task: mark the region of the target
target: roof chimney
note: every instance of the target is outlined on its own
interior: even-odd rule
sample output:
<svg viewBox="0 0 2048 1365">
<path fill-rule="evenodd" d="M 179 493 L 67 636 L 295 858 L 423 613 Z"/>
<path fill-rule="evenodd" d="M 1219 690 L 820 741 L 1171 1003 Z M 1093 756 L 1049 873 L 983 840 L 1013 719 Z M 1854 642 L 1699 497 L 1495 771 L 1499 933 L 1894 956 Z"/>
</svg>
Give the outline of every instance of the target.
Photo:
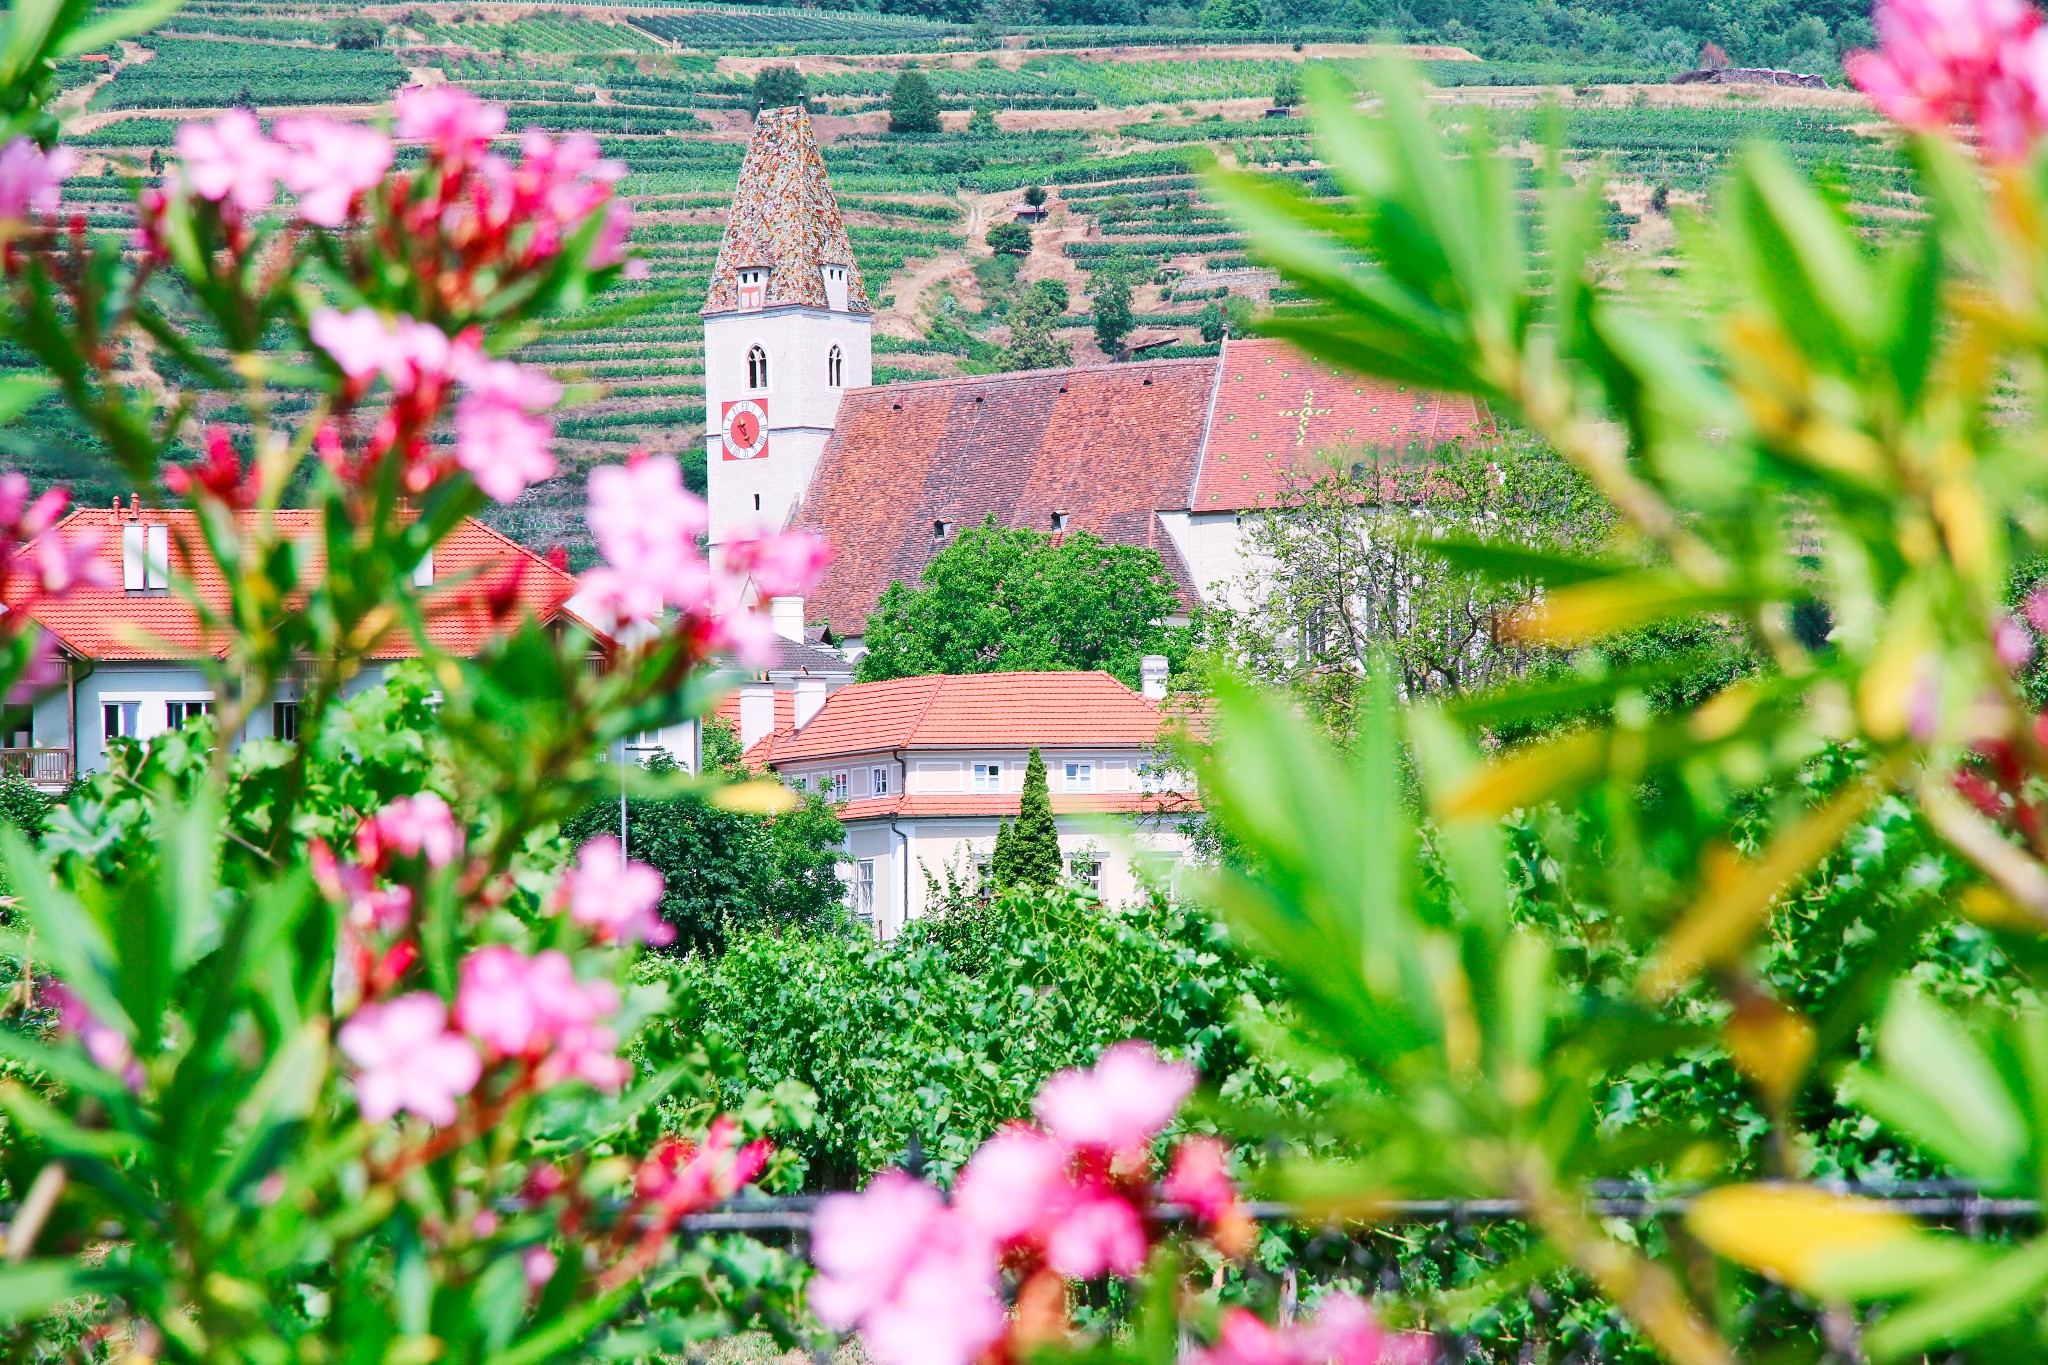
<svg viewBox="0 0 2048 1365">
<path fill-rule="evenodd" d="M 801 596 L 774 596 L 769 601 L 771 623 L 776 634 L 783 639 L 797 643 L 804 643 L 805 611 L 805 598 Z"/>
<path fill-rule="evenodd" d="M 1154 654 L 1142 657 L 1140 666 L 1141 692 L 1145 699 L 1156 702 L 1165 700 L 1167 694 L 1170 665 L 1167 656 Z"/>
<path fill-rule="evenodd" d="M 775 730 L 775 689 L 770 682 L 750 682 L 740 686 L 740 740 L 743 751 Z"/>
<path fill-rule="evenodd" d="M 805 675 L 795 679 L 794 712 L 794 728 L 800 732 L 819 712 L 826 702 L 826 680 L 820 677 Z"/>
</svg>

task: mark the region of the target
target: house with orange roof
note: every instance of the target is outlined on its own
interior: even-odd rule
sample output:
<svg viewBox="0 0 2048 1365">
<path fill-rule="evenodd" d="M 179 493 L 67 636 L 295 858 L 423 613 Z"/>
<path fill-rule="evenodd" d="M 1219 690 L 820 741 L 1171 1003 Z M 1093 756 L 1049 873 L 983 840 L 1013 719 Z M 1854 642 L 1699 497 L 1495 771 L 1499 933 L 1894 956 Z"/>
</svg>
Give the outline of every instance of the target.
<svg viewBox="0 0 2048 1365">
<path fill-rule="evenodd" d="M 228 607 L 228 586 L 204 549 L 195 512 L 116 501 L 113 507 L 76 509 L 45 534 L 69 538 L 94 533 L 111 588 L 79 590 L 58 601 L 29 600 L 23 609 L 54 639 L 63 677 L 56 685 L 9 696 L 0 708 L 0 770 L 54 789 L 103 766 L 111 739 L 147 740 L 212 712 L 216 698 L 203 659 L 224 657 L 232 638 L 218 622 Z M 519 611 L 559 628 L 585 631 L 597 649 L 604 639 L 568 606 L 577 582 L 572 575 L 474 519 L 465 519 L 414 571 L 431 644 L 446 653 L 472 656 L 503 626 L 487 599 L 509 596 Z M 297 738 L 298 683 L 287 680 L 266 712 L 252 717 L 237 739 Z M 409 632 L 393 631 L 350 685 L 351 693 L 376 684 L 392 666 L 421 652 Z M 322 571 L 318 512 L 283 508 L 273 514 L 285 534 L 301 541 L 311 576 Z M 208 609 L 204 615 L 172 581 L 173 576 Z M 687 736 L 668 736 L 677 747 L 694 753 Z"/>
<path fill-rule="evenodd" d="M 845 829 L 849 903 L 885 936 L 927 911 L 932 887 L 954 877 L 972 885 L 989 860 L 1001 821 L 1018 817 L 1028 753 L 1036 746 L 1046 764 L 1050 799 L 1070 873 L 1111 904 L 1135 900 L 1149 884 L 1168 882 L 1192 846 L 1185 818 L 1200 810 L 1192 779 L 1172 766 L 1168 740 L 1177 721 L 1166 705 L 1166 660 L 1146 659 L 1143 691 L 1135 692 L 1104 672 L 1063 672 L 928 676 L 847 685 L 828 694 L 814 715 L 778 729 L 748 749 L 747 760 L 801 790 L 822 793 L 834 802 Z"/>
</svg>

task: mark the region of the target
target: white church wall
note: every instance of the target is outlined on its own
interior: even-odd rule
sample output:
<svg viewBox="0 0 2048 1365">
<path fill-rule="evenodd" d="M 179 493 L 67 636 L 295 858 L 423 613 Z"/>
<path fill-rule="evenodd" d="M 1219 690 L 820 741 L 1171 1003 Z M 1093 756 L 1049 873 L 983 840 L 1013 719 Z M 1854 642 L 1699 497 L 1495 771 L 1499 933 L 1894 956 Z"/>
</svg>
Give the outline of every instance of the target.
<svg viewBox="0 0 2048 1365">
<path fill-rule="evenodd" d="M 846 389 L 872 383 L 872 321 L 869 315 L 793 306 L 707 316 L 704 320 L 708 484 L 712 544 L 720 544 L 757 525 L 782 526 L 811 482 Z M 767 412 L 768 445 L 764 456 L 744 461 L 725 459 L 722 425 L 726 404 L 745 398 L 760 399 Z M 768 355 L 767 386 L 749 387 L 748 354 L 757 345 Z M 828 367 L 834 346 L 840 350 L 840 385 L 829 383 Z"/>
</svg>

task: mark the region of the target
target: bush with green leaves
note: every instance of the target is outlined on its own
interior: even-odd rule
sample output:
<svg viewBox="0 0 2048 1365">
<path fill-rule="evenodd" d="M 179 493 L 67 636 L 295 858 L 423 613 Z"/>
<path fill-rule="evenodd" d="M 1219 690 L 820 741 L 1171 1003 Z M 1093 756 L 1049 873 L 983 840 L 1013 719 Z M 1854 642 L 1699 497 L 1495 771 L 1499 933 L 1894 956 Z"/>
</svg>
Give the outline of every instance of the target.
<svg viewBox="0 0 2048 1365">
<path fill-rule="evenodd" d="M 1178 593 L 1155 550 L 1107 544 L 1091 532 L 1077 530 L 1055 537 L 1024 528 L 1000 528 L 992 520 L 964 530 L 924 567 L 918 585 L 890 584 L 868 622 L 867 650 L 856 666 L 861 682 L 938 673 L 963 674 L 1014 671 L 1104 670 L 1135 688 L 1143 656 L 1160 653 L 1177 665 L 1187 659 L 1189 632 L 1166 623 L 1181 610 Z"/>
<path fill-rule="evenodd" d="M 940 102 L 930 79 L 923 71 L 910 66 L 900 73 L 892 86 L 889 97 L 889 131 L 897 133 L 935 133 L 941 131 Z"/>
</svg>

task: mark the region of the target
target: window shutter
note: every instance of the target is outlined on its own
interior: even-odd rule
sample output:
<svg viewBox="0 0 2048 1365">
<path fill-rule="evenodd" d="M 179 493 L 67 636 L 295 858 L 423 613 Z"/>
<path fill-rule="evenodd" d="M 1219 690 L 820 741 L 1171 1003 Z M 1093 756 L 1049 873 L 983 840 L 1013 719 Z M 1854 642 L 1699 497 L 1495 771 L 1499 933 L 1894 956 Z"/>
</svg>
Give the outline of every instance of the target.
<svg viewBox="0 0 2048 1365">
<path fill-rule="evenodd" d="M 168 526 L 164 524 L 152 524 L 147 527 L 147 587 L 151 589 L 164 589 L 169 587 L 169 573 Z"/>
<path fill-rule="evenodd" d="M 122 526 L 123 573 L 124 587 L 130 591 L 141 591 L 147 586 L 144 565 L 144 545 L 145 527 L 139 523 L 130 522 Z"/>
</svg>

